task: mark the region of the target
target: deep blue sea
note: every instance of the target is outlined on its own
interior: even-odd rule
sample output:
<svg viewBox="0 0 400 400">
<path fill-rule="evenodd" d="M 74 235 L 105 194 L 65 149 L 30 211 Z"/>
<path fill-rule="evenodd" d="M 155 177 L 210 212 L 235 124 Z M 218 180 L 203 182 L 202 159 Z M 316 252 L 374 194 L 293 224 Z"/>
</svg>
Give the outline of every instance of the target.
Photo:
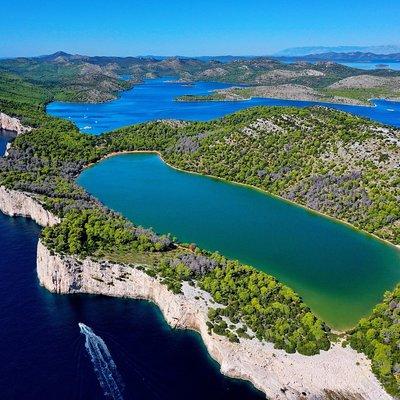
<svg viewBox="0 0 400 400">
<path fill-rule="evenodd" d="M 165 323 L 158 308 L 150 302 L 81 295 L 71 296 L 52 294 L 39 286 L 36 273 L 36 247 L 40 229 L 33 221 L 20 218 L 9 218 L 0 213 L 0 241 L 2 249 L 0 260 L 0 356 L 0 400 L 90 400 L 107 398 L 99 384 L 84 344 L 85 340 L 77 324 L 82 321 L 104 340 L 116 364 L 118 372 L 124 385 L 123 398 L 135 400 L 202 400 L 206 399 L 231 400 L 262 399 L 263 395 L 244 382 L 227 378 L 219 373 L 218 365 L 209 358 L 198 335 L 190 331 L 173 330 Z"/>
<path fill-rule="evenodd" d="M 207 94 L 213 90 L 232 86 L 227 84 L 211 82 L 200 82 L 190 85 L 176 83 L 170 78 L 148 80 L 121 94 L 119 98 L 113 101 L 97 104 L 90 104 L 55 102 L 49 104 L 47 108 L 48 113 L 55 116 L 69 119 L 75 123 L 83 133 L 98 134 L 124 126 L 151 120 L 171 118 L 176 119 L 205 121 L 224 116 L 239 110 L 255 106 L 286 106 L 305 107 L 315 105 L 322 105 L 349 112 L 356 115 L 369 118 L 382 123 L 400 127 L 400 103 L 381 100 L 374 101 L 375 107 L 344 105 L 313 102 L 258 98 L 246 101 L 192 102 L 181 102 L 173 101 L 176 97 L 187 94 Z"/>
<path fill-rule="evenodd" d="M 32 222 L 21 218 L 8 218 L 0 213 L 0 240 L 1 246 L 0 269 L 0 400 L 59 400 L 82 399 L 87 400 L 107 398 L 96 376 L 93 365 L 85 346 L 85 338 L 80 332 L 78 323 L 85 323 L 103 340 L 116 364 L 121 380 L 124 384 L 123 399 L 153 400 L 222 399 L 237 400 L 260 399 L 264 396 L 246 383 L 224 377 L 219 373 L 218 365 L 209 358 L 196 333 L 170 330 L 156 306 L 146 302 L 90 296 L 64 296 L 52 294 L 39 286 L 36 274 L 36 246 L 40 228 Z M 254 105 L 285 105 L 306 106 L 313 103 L 305 102 L 259 99 L 241 102 L 181 103 L 173 101 L 175 97 L 184 94 L 198 94 L 229 85 L 214 83 L 199 83 L 191 86 L 167 82 L 163 78 L 145 82 L 122 94 L 117 100 L 102 104 L 82 104 L 52 103 L 47 107 L 50 114 L 71 119 L 84 132 L 96 134 L 129 124 L 162 118 L 173 118 L 191 120 L 208 120 Z M 376 107 L 331 106 L 400 127 L 400 104 L 377 100 Z M 0 155 L 4 152 L 5 146 L 10 137 L 3 134 L 0 138 Z"/>
<path fill-rule="evenodd" d="M 0 157 L 4 155 L 6 148 L 8 142 L 12 140 L 15 136 L 16 135 L 12 132 L 0 129 Z"/>
</svg>

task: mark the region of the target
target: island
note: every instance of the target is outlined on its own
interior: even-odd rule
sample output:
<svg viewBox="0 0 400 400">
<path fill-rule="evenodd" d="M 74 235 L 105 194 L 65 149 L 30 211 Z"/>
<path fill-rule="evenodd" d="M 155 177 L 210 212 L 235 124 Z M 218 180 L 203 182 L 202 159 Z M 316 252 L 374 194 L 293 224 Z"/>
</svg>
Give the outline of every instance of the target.
<svg viewBox="0 0 400 400">
<path fill-rule="evenodd" d="M 48 116 L 45 111 L 46 103 L 53 98 L 86 99 L 89 94 L 92 101 L 111 97 L 125 85 L 113 87 L 102 96 L 81 88 L 98 84 L 85 78 L 75 88 L 62 81 L 59 85 L 35 84 L 25 77 L 33 72 L 26 66 L 39 61 L 19 60 L 25 73 L 7 72 L 0 98 L 1 120 L 18 119 L 17 126 L 24 127 L 9 148 L 7 156 L 0 159 L 0 210 L 11 216 L 20 215 L 31 218 L 44 227 L 38 246 L 37 267 L 40 283 L 54 293 L 89 293 L 152 300 L 159 306 L 170 326 L 195 330 L 199 332 L 211 356 L 221 364 L 221 371 L 229 376 L 249 380 L 269 397 L 279 399 L 389 399 L 399 395 L 400 361 L 399 338 L 400 288 L 387 293 L 371 314 L 347 332 L 335 332 L 314 314 L 297 293 L 268 274 L 215 253 L 210 253 L 192 244 L 177 243 L 170 237 L 130 223 L 127 219 L 104 206 L 75 183 L 75 178 L 86 167 L 112 154 L 135 151 L 157 151 L 171 165 L 184 170 L 213 176 L 253 186 L 346 223 L 396 245 L 400 244 L 399 168 L 400 156 L 399 148 L 400 130 L 319 106 L 305 109 L 256 107 L 209 122 L 156 121 L 124 128 L 95 137 L 83 134 L 70 122 Z M 99 67 L 106 82 L 115 76 L 104 74 L 104 65 Z M 56 64 L 68 56 L 56 55 Z"/>
<path fill-rule="evenodd" d="M 326 60 L 308 61 L 296 60 L 292 63 L 286 63 L 274 58 L 258 57 L 249 59 L 233 58 L 225 62 L 211 59 L 207 60 L 175 57 L 158 59 L 150 57 L 94 57 L 57 52 L 50 55 L 39 57 L 0 60 L 0 75 L 1 79 L 0 90 L 7 91 L 11 82 L 16 82 L 32 92 L 31 97 L 42 96 L 42 100 L 48 101 L 52 98 L 61 101 L 98 102 L 108 101 L 117 97 L 119 92 L 129 88 L 141 81 L 158 77 L 176 77 L 175 81 L 189 85 L 196 81 L 223 82 L 242 86 L 237 88 L 219 91 L 203 98 L 205 100 L 236 100 L 254 97 L 266 97 L 301 100 L 322 101 L 337 103 L 370 105 L 370 98 L 400 99 L 400 71 L 381 69 L 367 71 L 350 67 Z M 41 93 L 37 93 L 37 85 L 44 89 Z M 198 99 L 181 97 L 181 101 Z"/>
</svg>

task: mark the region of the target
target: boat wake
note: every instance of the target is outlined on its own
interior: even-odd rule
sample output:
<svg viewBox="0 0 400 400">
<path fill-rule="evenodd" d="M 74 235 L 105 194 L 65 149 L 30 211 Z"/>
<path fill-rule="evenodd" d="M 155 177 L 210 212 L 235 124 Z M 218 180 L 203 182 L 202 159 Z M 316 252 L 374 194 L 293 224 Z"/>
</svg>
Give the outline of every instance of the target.
<svg viewBox="0 0 400 400">
<path fill-rule="evenodd" d="M 92 329 L 83 323 L 79 323 L 80 332 L 85 336 L 85 347 L 91 359 L 95 372 L 100 384 L 103 389 L 106 396 L 114 400 L 123 400 L 123 384 L 115 363 L 103 339 L 95 334 Z"/>
</svg>

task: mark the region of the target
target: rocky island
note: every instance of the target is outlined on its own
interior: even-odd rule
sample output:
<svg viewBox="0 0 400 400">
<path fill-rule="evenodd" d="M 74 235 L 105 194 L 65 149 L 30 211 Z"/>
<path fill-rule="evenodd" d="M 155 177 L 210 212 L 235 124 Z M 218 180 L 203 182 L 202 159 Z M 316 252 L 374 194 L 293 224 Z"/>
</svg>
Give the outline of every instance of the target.
<svg viewBox="0 0 400 400">
<path fill-rule="evenodd" d="M 370 98 L 382 98 L 395 101 L 399 100 L 400 90 L 400 78 L 396 77 L 391 78 L 366 75 L 359 75 L 340 80 L 324 88 L 315 88 L 303 85 L 289 83 L 268 85 L 270 86 L 261 85 L 245 87 L 234 87 L 226 89 L 219 89 L 208 95 L 189 95 L 178 97 L 176 101 L 234 101 L 247 100 L 253 98 L 273 98 L 295 100 L 320 102 L 361 105 L 371 105 Z"/>
</svg>

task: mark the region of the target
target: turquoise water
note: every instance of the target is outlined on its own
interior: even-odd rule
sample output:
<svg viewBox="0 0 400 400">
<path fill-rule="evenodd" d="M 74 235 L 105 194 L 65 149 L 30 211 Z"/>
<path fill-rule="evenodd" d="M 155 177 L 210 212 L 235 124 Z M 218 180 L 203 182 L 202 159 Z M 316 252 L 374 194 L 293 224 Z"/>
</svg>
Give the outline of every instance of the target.
<svg viewBox="0 0 400 400">
<path fill-rule="evenodd" d="M 201 247 L 212 251 L 217 250 L 224 255 L 254 266 L 275 276 L 296 290 L 319 316 L 337 329 L 351 327 L 380 300 L 384 291 L 392 288 L 400 279 L 400 253 L 396 248 L 341 224 L 253 189 L 211 178 L 178 171 L 166 165 L 156 154 L 129 154 L 120 155 L 104 160 L 83 172 L 78 179 L 78 183 L 108 206 L 120 212 L 135 223 L 154 228 L 157 232 L 164 233 L 170 232 L 183 242 L 193 242 Z"/>
<path fill-rule="evenodd" d="M 254 106 L 284 106 L 305 107 L 315 105 L 321 105 L 348 112 L 362 117 L 366 117 L 382 123 L 400 127 L 400 103 L 381 100 L 374 101 L 375 107 L 332 104 L 327 103 L 257 98 L 248 101 L 190 102 L 181 102 L 173 101 L 176 97 L 187 94 L 195 95 L 208 93 L 213 90 L 232 86 L 224 83 L 206 82 L 198 82 L 192 85 L 173 83 L 170 78 L 148 80 L 130 90 L 121 93 L 118 99 L 110 102 L 97 104 L 52 102 L 48 105 L 47 112 L 51 115 L 68 119 L 74 122 L 83 133 L 98 134 L 124 126 L 152 120 L 169 118 L 174 119 L 208 121 L 232 113 L 236 111 Z"/>
</svg>

